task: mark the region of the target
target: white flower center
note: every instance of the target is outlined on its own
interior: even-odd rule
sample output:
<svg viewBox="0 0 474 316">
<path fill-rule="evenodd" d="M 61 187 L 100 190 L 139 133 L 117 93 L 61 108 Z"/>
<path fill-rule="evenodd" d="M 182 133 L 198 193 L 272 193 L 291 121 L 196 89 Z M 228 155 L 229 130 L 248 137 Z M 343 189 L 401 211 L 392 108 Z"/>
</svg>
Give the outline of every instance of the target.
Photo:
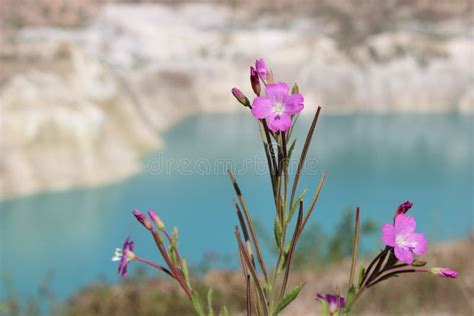
<svg viewBox="0 0 474 316">
<path fill-rule="evenodd" d="M 114 258 L 113 256 L 112 261 L 120 261 L 122 257 L 122 249 L 118 248 L 115 249 Z"/>
<path fill-rule="evenodd" d="M 275 113 L 275 114 L 279 115 L 283 114 L 285 107 L 283 103 L 281 102 L 277 102 L 273 104 L 273 109 Z"/>
<path fill-rule="evenodd" d="M 414 248 L 417 246 L 417 242 L 415 241 L 409 242 L 408 239 L 408 235 L 406 234 L 399 234 L 397 235 L 396 236 L 396 243 L 399 247 L 406 248 Z"/>
</svg>

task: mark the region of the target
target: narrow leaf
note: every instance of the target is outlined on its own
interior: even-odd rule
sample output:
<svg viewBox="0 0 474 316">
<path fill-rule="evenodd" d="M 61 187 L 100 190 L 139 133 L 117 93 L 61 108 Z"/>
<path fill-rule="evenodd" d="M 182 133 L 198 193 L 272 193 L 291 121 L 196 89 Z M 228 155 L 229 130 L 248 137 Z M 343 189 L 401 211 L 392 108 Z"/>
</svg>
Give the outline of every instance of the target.
<svg viewBox="0 0 474 316">
<path fill-rule="evenodd" d="M 227 306 L 224 306 L 221 311 L 220 314 L 220 316 L 229 316 L 229 313 L 227 308 L 225 307 Z"/>
<path fill-rule="evenodd" d="M 286 221 L 287 225 L 290 222 L 297 208 L 300 203 L 300 202 L 304 197 L 307 191 L 307 189 L 304 189 L 302 193 L 299 195 L 297 199 L 291 207 L 290 211 L 288 215 L 288 217 Z"/>
<path fill-rule="evenodd" d="M 422 260 L 416 259 L 412 262 L 412 264 L 411 265 L 415 267 L 422 267 L 426 265 L 427 263 L 427 262 Z"/>
<path fill-rule="evenodd" d="M 208 307 L 208 315 L 210 316 L 214 316 L 214 312 L 212 306 L 212 299 L 213 291 L 211 287 L 208 291 L 207 299 Z"/>
<path fill-rule="evenodd" d="M 277 246 L 278 249 L 282 248 L 281 247 L 282 229 L 280 221 L 278 217 L 278 216 L 275 217 L 274 226 L 274 231 L 275 239 Z"/>
<path fill-rule="evenodd" d="M 358 286 L 356 287 L 360 288 L 364 279 L 365 273 L 365 267 L 363 266 L 361 266 L 359 271 L 358 282 Z"/>
<path fill-rule="evenodd" d="M 273 314 L 275 316 L 277 315 L 291 303 L 299 294 L 302 288 L 304 287 L 305 283 L 303 283 L 295 287 L 290 291 L 281 299 L 277 305 Z"/>
<path fill-rule="evenodd" d="M 349 312 L 351 308 L 354 301 L 354 300 L 356 293 L 356 288 L 353 286 L 351 286 L 348 290 L 347 292 L 345 305 L 345 307 L 346 305 L 345 312 Z"/>
<path fill-rule="evenodd" d="M 290 145 L 288 152 L 288 161 L 290 161 L 291 157 L 295 147 L 296 142 L 296 138 L 295 141 L 294 139 Z"/>
<path fill-rule="evenodd" d="M 186 284 L 191 288 L 189 276 L 189 271 L 187 265 L 187 261 L 184 259 L 182 259 L 182 270 Z"/>
<path fill-rule="evenodd" d="M 197 292 L 193 292 L 192 299 L 192 303 L 194 308 L 196 312 L 199 316 L 205 316 L 205 314 L 201 304 L 199 296 Z"/>
</svg>

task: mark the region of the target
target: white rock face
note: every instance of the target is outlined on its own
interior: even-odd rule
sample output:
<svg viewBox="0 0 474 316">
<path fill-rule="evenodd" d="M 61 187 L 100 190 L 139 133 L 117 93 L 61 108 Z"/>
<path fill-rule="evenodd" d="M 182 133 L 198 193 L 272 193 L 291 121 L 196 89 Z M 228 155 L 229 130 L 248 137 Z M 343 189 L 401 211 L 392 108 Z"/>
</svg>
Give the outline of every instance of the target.
<svg viewBox="0 0 474 316">
<path fill-rule="evenodd" d="M 2 138 L 2 154 L 0 160 L 1 196 L 109 182 L 129 175 L 140 169 L 139 155 L 159 145 L 155 131 L 163 130 L 185 116 L 197 112 L 224 112 L 245 110 L 231 97 L 230 89 L 235 86 L 251 97 L 247 68 L 259 57 L 264 57 L 279 81 L 298 82 L 307 108 L 323 105 L 325 114 L 363 111 L 380 113 L 395 112 L 451 112 L 474 113 L 474 44 L 470 33 L 445 36 L 441 39 L 419 32 L 401 30 L 373 35 L 348 51 L 342 50 L 320 22 L 304 18 L 278 25 L 271 17 L 255 20 L 243 13 L 224 6 L 200 4 L 178 5 L 106 5 L 89 25 L 78 29 L 24 28 L 16 35 L 15 42 L 19 49 L 5 58 L 23 59 L 36 65 L 18 70 L 15 75 L 5 78 L 0 74 L 0 99 Z"/>
<path fill-rule="evenodd" d="M 418 32 L 399 31 L 374 35 L 351 51 L 352 56 L 340 50 L 334 40 L 315 31 L 319 25 L 310 20 L 299 20 L 280 27 L 268 22 L 250 20 L 241 12 L 234 12 L 228 7 L 215 5 L 191 4 L 172 7 L 161 5 L 113 5 L 106 6 L 94 22 L 84 29 L 66 32 L 48 29 L 23 32 L 23 39 L 47 41 L 67 40 L 73 42 L 93 56 L 113 66 L 115 70 L 124 72 L 124 76 L 139 97 L 156 128 L 164 128 L 183 114 L 196 111 L 231 111 L 239 109 L 228 92 L 235 85 L 250 94 L 247 67 L 259 56 L 265 57 L 279 80 L 299 83 L 309 105 L 323 105 L 326 112 L 370 111 L 379 112 L 444 112 L 461 110 L 468 113 L 472 110 L 459 102 L 473 88 L 474 76 L 472 66 L 474 58 L 474 43 L 468 34 L 453 36 L 441 40 Z M 167 89 L 158 89 L 163 84 Z"/>
<path fill-rule="evenodd" d="M 0 95 L 0 125 L 2 133 L 2 153 L 0 163 L 1 184 L 0 196 L 30 193 L 46 190 L 54 190 L 86 185 L 95 185 L 117 180 L 132 174 L 141 168 L 139 158 L 145 152 L 157 147 L 159 142 L 152 127 L 143 125 L 143 121 L 131 101 L 121 94 L 119 84 L 105 69 L 101 64 L 86 57 L 77 50 L 72 48 L 62 69 L 49 72 L 32 71 L 16 75 L 2 88 Z"/>
</svg>

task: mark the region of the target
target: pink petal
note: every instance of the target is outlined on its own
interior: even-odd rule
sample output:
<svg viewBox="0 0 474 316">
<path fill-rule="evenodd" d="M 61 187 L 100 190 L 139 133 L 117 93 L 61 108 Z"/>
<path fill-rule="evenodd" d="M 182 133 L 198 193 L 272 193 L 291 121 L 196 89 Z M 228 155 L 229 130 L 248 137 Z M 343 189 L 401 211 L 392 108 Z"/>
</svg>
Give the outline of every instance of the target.
<svg viewBox="0 0 474 316">
<path fill-rule="evenodd" d="M 413 256 L 409 249 L 396 246 L 395 249 L 395 254 L 396 258 L 400 261 L 408 264 L 412 264 L 413 260 Z"/>
<path fill-rule="evenodd" d="M 291 95 L 285 97 L 283 101 L 285 105 L 285 113 L 292 115 L 296 114 L 302 111 L 304 107 L 304 99 L 302 95 L 298 93 Z"/>
<path fill-rule="evenodd" d="M 265 97 L 258 97 L 256 98 L 255 98 L 252 105 L 252 109 L 251 111 L 253 116 L 258 119 L 262 119 L 270 117 L 273 113 L 272 101 L 269 98 Z"/>
<path fill-rule="evenodd" d="M 288 96 L 289 92 L 289 88 L 287 84 L 282 82 L 278 82 L 280 83 L 268 84 L 266 87 L 266 95 L 271 99 L 278 102 L 282 102 L 286 96 Z"/>
<path fill-rule="evenodd" d="M 263 58 L 256 60 L 256 64 L 255 65 L 256 71 L 257 71 L 259 76 L 264 80 L 266 80 L 267 71 L 267 67 L 265 62 Z"/>
<path fill-rule="evenodd" d="M 426 252 L 427 248 L 427 241 L 424 235 L 423 235 L 419 233 L 414 233 L 409 236 L 408 242 L 416 244 L 416 245 L 412 251 L 417 255 L 422 255 Z"/>
<path fill-rule="evenodd" d="M 398 233 L 413 233 L 415 230 L 416 226 L 416 222 L 413 216 L 407 216 L 404 214 L 400 214 L 396 216 L 395 221 L 395 231 Z"/>
<path fill-rule="evenodd" d="M 387 246 L 394 247 L 395 245 L 395 230 L 392 224 L 384 224 L 382 227 L 382 239 Z"/>
<path fill-rule="evenodd" d="M 291 118 L 287 114 L 283 113 L 280 115 L 275 115 L 267 119 L 267 123 L 270 130 L 274 132 L 281 131 L 286 131 L 292 124 Z"/>
</svg>

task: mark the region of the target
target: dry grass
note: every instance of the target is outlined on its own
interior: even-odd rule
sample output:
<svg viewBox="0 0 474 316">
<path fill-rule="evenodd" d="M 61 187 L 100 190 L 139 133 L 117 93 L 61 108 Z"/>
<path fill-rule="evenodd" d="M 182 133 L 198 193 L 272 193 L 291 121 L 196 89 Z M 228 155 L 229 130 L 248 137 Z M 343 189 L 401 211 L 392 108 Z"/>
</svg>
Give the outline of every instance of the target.
<svg viewBox="0 0 474 316">
<path fill-rule="evenodd" d="M 354 315 L 473 315 L 474 310 L 472 304 L 474 277 L 472 269 L 472 257 L 474 241 L 471 239 L 466 241 L 449 243 L 433 246 L 426 258 L 429 262 L 435 262 L 442 266 L 447 266 L 459 270 L 459 278 L 455 280 L 444 279 L 431 275 L 407 275 L 384 282 L 368 290 L 353 311 Z M 192 308 L 175 287 L 160 279 L 140 281 L 130 280 L 120 285 L 108 286 L 93 286 L 84 290 L 71 299 L 61 314 L 66 315 L 192 315 Z M 319 305 L 313 299 L 315 292 L 333 292 L 337 286 L 343 288 L 347 282 L 346 275 L 349 270 L 349 262 L 345 261 L 314 271 L 296 273 L 292 278 L 292 283 L 296 284 L 306 279 L 308 283 L 297 301 L 287 309 L 284 315 L 319 315 Z M 244 304 L 243 287 L 241 274 L 237 272 L 211 271 L 197 283 L 201 291 L 212 286 L 215 290 L 215 311 L 223 305 L 227 305 L 232 315 L 243 313 Z"/>
</svg>

